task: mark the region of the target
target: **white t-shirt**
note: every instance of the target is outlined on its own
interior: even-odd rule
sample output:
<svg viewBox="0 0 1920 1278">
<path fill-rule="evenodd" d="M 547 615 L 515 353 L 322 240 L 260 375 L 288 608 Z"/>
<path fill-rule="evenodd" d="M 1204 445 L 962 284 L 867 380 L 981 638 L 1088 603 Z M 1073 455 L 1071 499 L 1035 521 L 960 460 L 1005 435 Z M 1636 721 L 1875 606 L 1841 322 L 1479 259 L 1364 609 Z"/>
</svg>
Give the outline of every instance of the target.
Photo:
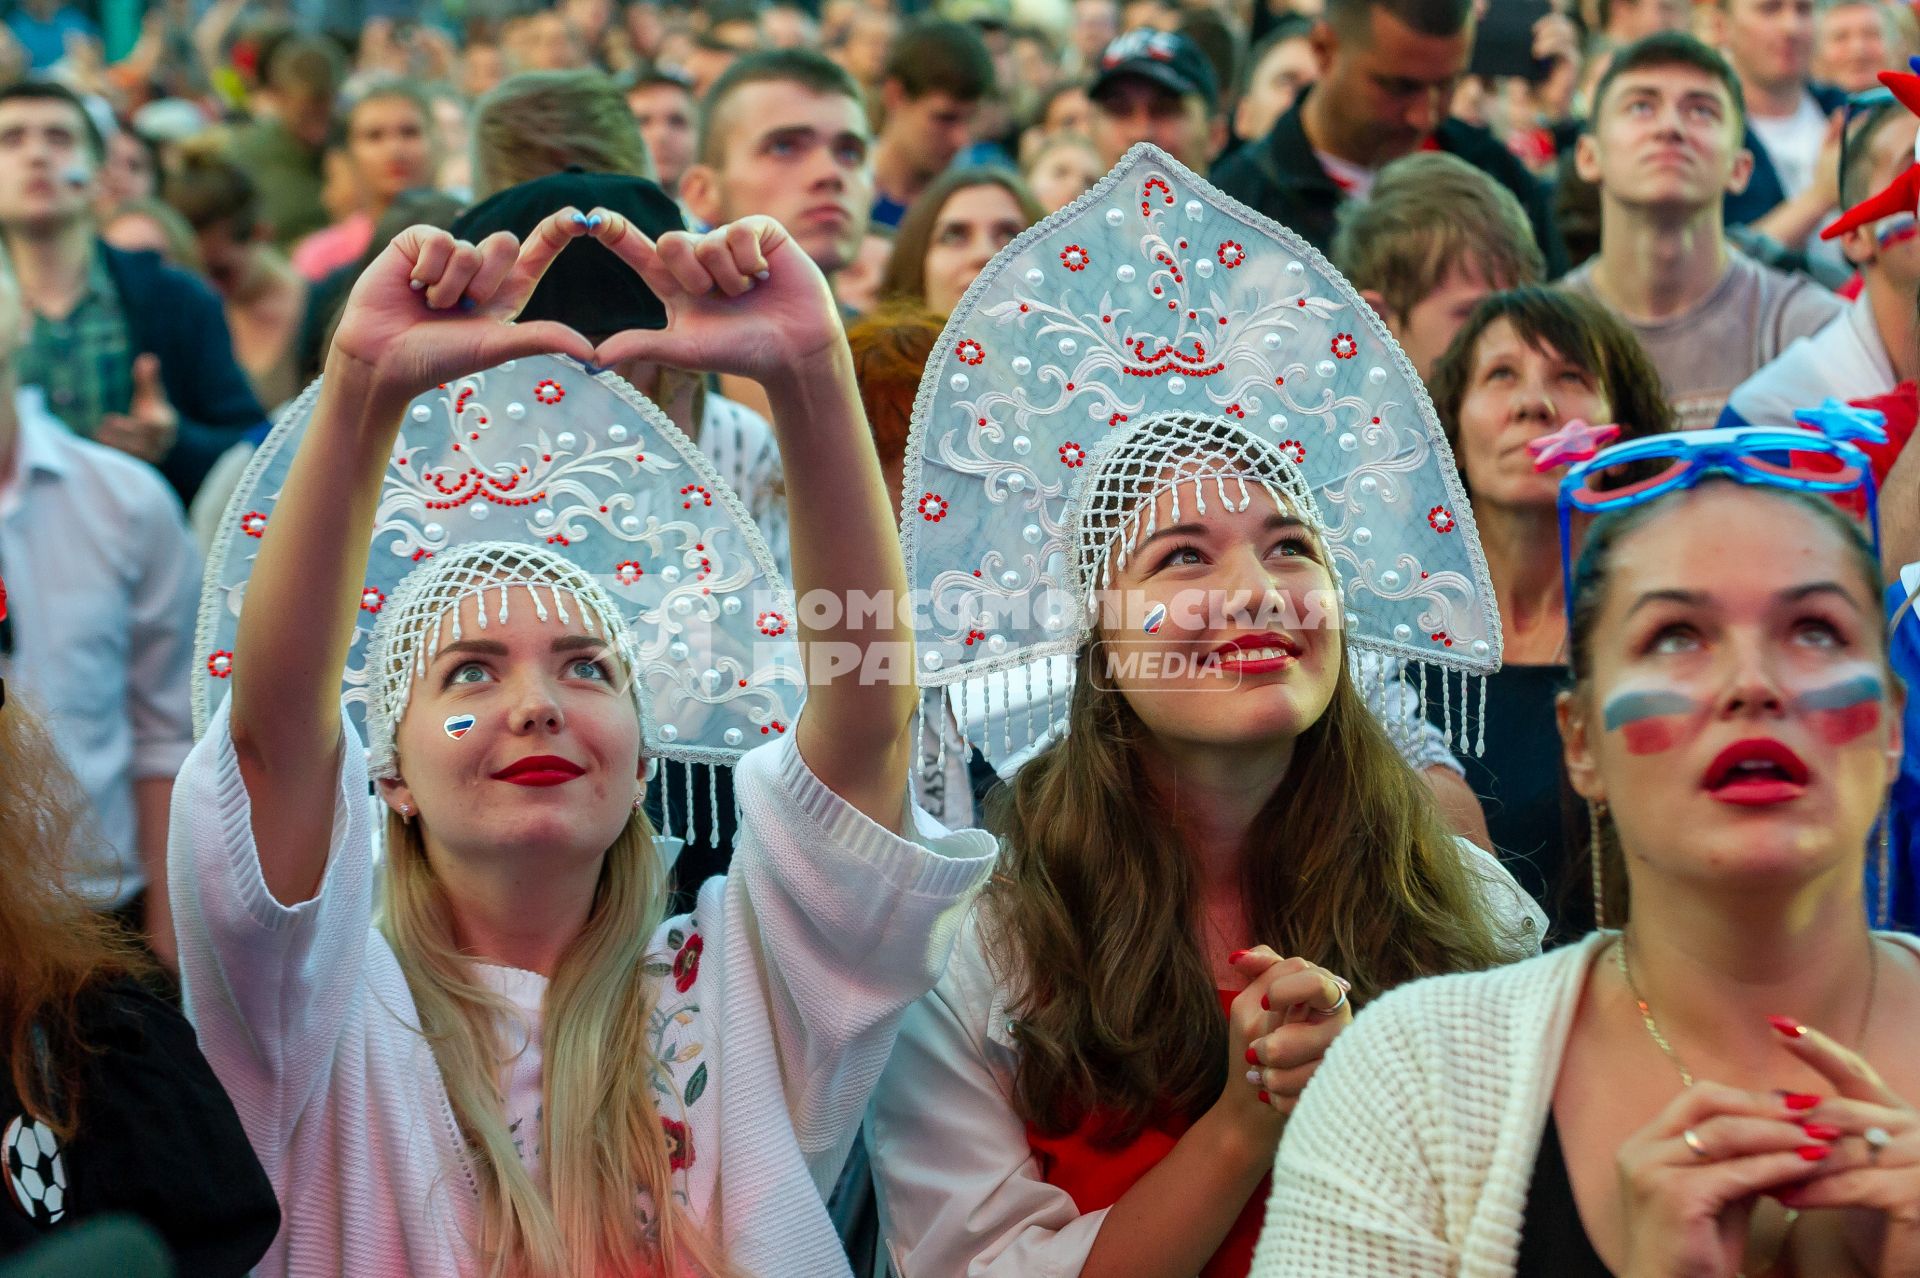
<svg viewBox="0 0 1920 1278">
<path fill-rule="evenodd" d="M 1772 161 L 1786 195 L 1790 197 L 1804 190 L 1812 181 L 1814 170 L 1827 129 L 1827 117 L 1810 94 L 1803 94 L 1798 108 L 1792 115 L 1784 117 L 1749 116 L 1749 123 Z"/>
</svg>

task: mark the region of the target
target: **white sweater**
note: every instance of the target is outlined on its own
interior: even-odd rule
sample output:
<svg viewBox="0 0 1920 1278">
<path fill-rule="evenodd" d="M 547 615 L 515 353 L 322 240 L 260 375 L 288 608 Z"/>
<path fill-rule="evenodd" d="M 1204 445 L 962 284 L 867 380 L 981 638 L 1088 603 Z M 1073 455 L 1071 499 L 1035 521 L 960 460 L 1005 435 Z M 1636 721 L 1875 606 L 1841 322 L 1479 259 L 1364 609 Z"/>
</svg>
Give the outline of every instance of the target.
<svg viewBox="0 0 1920 1278">
<path fill-rule="evenodd" d="M 1567 1040 L 1591 963 L 1614 933 L 1604 932 L 1532 960 L 1488 971 L 1432 978 L 1404 986 L 1375 1002 L 1338 1038 L 1309 1085 L 1280 1145 L 1269 1206 L 1250 1278 L 1355 1278 L 1360 1275 L 1429 1278 L 1507 1278 L 1514 1272 L 1534 1169 Z M 1920 950 L 1920 939 L 1884 933 L 1884 937 Z"/>
<path fill-rule="evenodd" d="M 1012 1098 L 1019 1053 L 1008 1008 L 1013 994 L 995 976 L 986 955 L 976 906 L 939 982 L 903 1018 L 898 1044 L 875 1093 L 866 1136 L 874 1167 L 882 1229 L 896 1275 L 906 1278 L 1072 1278 L 1080 1273 L 1105 1219 L 1106 1208 L 1082 1214 L 1067 1190 L 1045 1182 Z M 1536 952 L 1546 921 L 1536 904 L 1494 857 L 1464 840 L 1455 841 L 1480 875 L 1485 905 L 1497 931 L 1514 939 L 1520 953 Z"/>
<path fill-rule="evenodd" d="M 921 815 L 919 841 L 894 836 L 845 803 L 809 771 L 789 736 L 747 755 L 736 774 L 742 822 L 729 875 L 703 885 L 695 912 L 664 924 L 648 963 L 660 997 L 654 1041 L 678 1095 L 660 1097 L 663 1119 L 686 1124 L 691 1158 L 675 1173 L 676 1193 L 744 1273 L 795 1278 L 849 1271 L 824 1204 L 891 1046 L 901 1013 L 941 972 L 971 897 L 990 871 L 996 845 L 979 830 L 948 834 Z M 169 872 L 186 1004 L 205 1054 L 230 1095 L 281 1202 L 284 1225 L 257 1271 L 260 1275 L 467 1278 L 486 1269 L 476 1250 L 478 1199 L 450 1103 L 394 953 L 374 928 L 371 808 L 362 751 L 344 749 L 328 864 L 318 896 L 287 909 L 265 887 L 224 704 L 182 770 L 175 789 Z M 670 966 L 696 933 L 703 938 L 699 962 Z"/>
</svg>

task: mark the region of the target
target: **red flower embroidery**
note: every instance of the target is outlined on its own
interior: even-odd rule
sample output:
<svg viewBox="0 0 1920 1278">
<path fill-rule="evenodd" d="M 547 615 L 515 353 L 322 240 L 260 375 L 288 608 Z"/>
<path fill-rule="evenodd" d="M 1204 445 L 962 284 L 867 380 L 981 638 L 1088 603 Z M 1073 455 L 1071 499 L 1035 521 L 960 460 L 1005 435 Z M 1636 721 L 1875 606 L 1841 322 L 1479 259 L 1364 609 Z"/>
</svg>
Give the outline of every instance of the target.
<svg viewBox="0 0 1920 1278">
<path fill-rule="evenodd" d="M 683 1170 L 691 1166 L 694 1160 L 694 1149 L 691 1131 L 684 1123 L 662 1116 L 660 1120 L 668 1145 L 670 1170 L 675 1171 Z"/>
<path fill-rule="evenodd" d="M 1076 272 L 1084 270 L 1090 263 L 1090 254 L 1080 246 L 1076 244 L 1067 246 L 1059 255 L 1062 263 L 1068 270 Z"/>
<path fill-rule="evenodd" d="M 916 506 L 923 519 L 929 522 L 940 522 L 946 515 L 950 506 L 947 500 L 935 493 L 926 492 Z"/>
<path fill-rule="evenodd" d="M 614 576 L 619 583 L 626 586 L 633 586 L 644 574 L 641 565 L 635 561 L 624 561 L 616 565 L 614 572 Z"/>
<path fill-rule="evenodd" d="M 386 597 L 379 589 L 368 585 L 363 591 L 360 605 L 361 609 L 371 614 L 376 614 L 380 612 L 384 605 Z"/>
<path fill-rule="evenodd" d="M 1229 240 L 1220 244 L 1217 250 L 1217 258 L 1226 269 L 1233 269 L 1244 263 L 1246 259 L 1246 253 L 1243 247 L 1237 242 Z"/>
<path fill-rule="evenodd" d="M 756 619 L 756 625 L 765 636 L 776 637 L 785 633 L 786 627 L 785 621 L 781 614 L 771 611 L 766 611 L 759 614 Z"/>
<path fill-rule="evenodd" d="M 535 387 L 533 392 L 536 399 L 544 404 L 551 405 L 559 403 L 564 397 L 565 392 L 558 382 L 551 379 L 542 379 Z"/>
<path fill-rule="evenodd" d="M 1455 526 L 1455 519 L 1453 514 L 1443 506 L 1436 505 L 1429 511 L 1428 521 L 1435 531 L 1443 534 L 1451 532 Z"/>
<path fill-rule="evenodd" d="M 1350 359 L 1357 355 L 1358 348 L 1357 343 L 1352 335 L 1348 333 L 1338 333 L 1331 341 L 1331 352 L 1338 359 Z"/>
<path fill-rule="evenodd" d="M 969 338 L 960 341 L 955 348 L 955 355 L 961 362 L 971 366 L 980 364 L 984 359 L 984 349 L 980 343 L 973 339 Z"/>
<path fill-rule="evenodd" d="M 683 994 L 691 988 L 697 979 L 700 958 L 704 945 L 702 937 L 697 933 L 692 934 L 675 956 L 672 969 L 676 991 Z"/>
<path fill-rule="evenodd" d="M 680 495 L 688 499 L 683 501 L 683 509 L 691 509 L 695 497 L 701 499 L 705 507 L 711 507 L 713 500 L 711 492 L 699 484 L 690 484 L 680 489 Z"/>
<path fill-rule="evenodd" d="M 1279 443 L 1278 450 L 1297 465 L 1304 464 L 1306 454 L 1303 444 L 1296 439 L 1289 439 Z"/>
<path fill-rule="evenodd" d="M 1058 452 L 1062 463 L 1071 468 L 1077 468 L 1083 465 L 1086 457 L 1084 450 L 1076 443 L 1069 441 L 1059 446 Z"/>
<path fill-rule="evenodd" d="M 241 519 L 241 528 L 245 534 L 256 539 L 263 537 L 268 521 L 267 517 L 263 512 L 255 511 L 250 511 Z"/>
<path fill-rule="evenodd" d="M 207 663 L 209 673 L 216 678 L 227 678 L 231 675 L 233 652 L 226 650 L 220 650 L 212 653 L 209 657 Z"/>
</svg>

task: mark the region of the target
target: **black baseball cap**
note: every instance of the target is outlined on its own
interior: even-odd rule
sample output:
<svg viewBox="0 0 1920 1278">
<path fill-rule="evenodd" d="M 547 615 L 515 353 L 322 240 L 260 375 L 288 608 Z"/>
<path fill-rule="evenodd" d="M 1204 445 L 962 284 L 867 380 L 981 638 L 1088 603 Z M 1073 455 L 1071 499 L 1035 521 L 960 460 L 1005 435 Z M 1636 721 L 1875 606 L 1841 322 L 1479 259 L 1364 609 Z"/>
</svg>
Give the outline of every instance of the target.
<svg viewBox="0 0 1920 1278">
<path fill-rule="evenodd" d="M 1194 41 L 1180 33 L 1139 27 L 1120 36 L 1109 44 L 1100 58 L 1099 71 L 1087 93 L 1096 100 L 1117 81 L 1129 77 L 1145 79 L 1182 96 L 1201 95 L 1210 113 L 1219 108 L 1219 87 L 1213 65 Z"/>
<path fill-rule="evenodd" d="M 574 168 L 504 189 L 463 213 L 450 228 L 455 236 L 475 243 L 497 231 L 508 231 L 524 240 L 546 217 L 569 205 L 585 213 L 599 206 L 626 217 L 635 228 L 656 240 L 667 232 L 687 229 L 679 205 L 652 181 L 623 174 L 588 173 Z M 637 273 L 602 244 L 583 236 L 564 249 L 551 265 L 518 318 L 524 321 L 556 320 L 597 342 L 625 330 L 666 328 L 665 307 Z"/>
</svg>

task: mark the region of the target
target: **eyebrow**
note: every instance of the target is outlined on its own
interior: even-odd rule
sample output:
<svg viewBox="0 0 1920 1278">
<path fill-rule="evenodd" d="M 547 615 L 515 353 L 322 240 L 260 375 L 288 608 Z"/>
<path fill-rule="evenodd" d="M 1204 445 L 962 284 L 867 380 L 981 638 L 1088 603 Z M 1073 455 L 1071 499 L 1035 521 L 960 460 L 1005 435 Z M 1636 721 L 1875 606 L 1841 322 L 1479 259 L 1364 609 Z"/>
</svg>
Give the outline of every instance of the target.
<svg viewBox="0 0 1920 1278">
<path fill-rule="evenodd" d="M 1175 536 L 1204 537 L 1208 530 L 1205 525 L 1197 523 L 1182 523 L 1161 528 L 1141 542 L 1134 554 L 1142 554 L 1156 541 L 1164 537 Z M 1274 531 L 1289 527 L 1305 527 L 1305 521 L 1296 515 L 1277 513 L 1267 517 L 1263 530 Z"/>
<path fill-rule="evenodd" d="M 498 640 L 482 638 L 470 638 L 452 642 L 440 649 L 432 659 L 436 662 L 449 654 L 458 654 L 499 657 L 508 655 L 509 650 L 506 644 Z M 550 646 L 549 653 L 558 654 L 586 650 L 601 650 L 610 646 L 605 640 L 595 636 L 580 634 L 568 634 L 555 639 Z"/>
<path fill-rule="evenodd" d="M 1777 593 L 1776 597 L 1779 602 L 1787 604 L 1799 603 L 1811 597 L 1829 595 L 1837 597 L 1857 609 L 1860 604 L 1841 584 L 1828 580 L 1822 580 L 1789 587 Z M 1679 589 L 1663 589 L 1648 592 L 1640 596 L 1628 610 L 1625 617 L 1630 617 L 1641 608 L 1656 603 L 1669 602 L 1687 606 L 1706 606 L 1713 599 L 1709 593 Z"/>
</svg>

